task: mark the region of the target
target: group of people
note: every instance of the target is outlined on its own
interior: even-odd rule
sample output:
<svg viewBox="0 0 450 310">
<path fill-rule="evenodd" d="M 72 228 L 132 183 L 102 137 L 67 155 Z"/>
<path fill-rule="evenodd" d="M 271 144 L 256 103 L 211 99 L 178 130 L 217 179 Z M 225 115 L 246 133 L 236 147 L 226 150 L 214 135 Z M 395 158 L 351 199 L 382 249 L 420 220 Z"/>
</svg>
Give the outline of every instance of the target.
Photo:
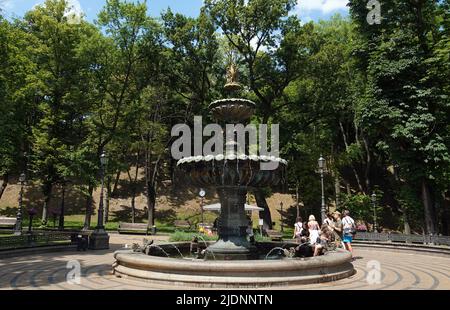
<svg viewBox="0 0 450 310">
<path fill-rule="evenodd" d="M 328 214 L 321 226 L 317 221 L 314 215 L 309 216 L 308 222 L 303 222 L 302 218 L 298 217 L 294 226 L 294 232 L 293 239 L 297 239 L 300 245 L 296 249 L 297 256 L 303 257 L 318 256 L 323 254 L 327 251 L 333 250 L 337 248 L 344 248 L 353 253 L 351 242 L 352 243 L 356 228 L 355 222 L 350 216 L 350 212 L 347 210 L 342 214 L 338 211 Z"/>
</svg>

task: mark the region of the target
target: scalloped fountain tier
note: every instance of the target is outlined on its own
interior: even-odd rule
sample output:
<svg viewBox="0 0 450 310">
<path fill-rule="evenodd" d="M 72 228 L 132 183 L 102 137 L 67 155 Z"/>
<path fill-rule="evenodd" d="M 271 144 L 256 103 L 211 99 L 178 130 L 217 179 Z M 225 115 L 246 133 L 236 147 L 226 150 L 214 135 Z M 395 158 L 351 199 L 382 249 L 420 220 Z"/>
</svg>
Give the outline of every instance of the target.
<svg viewBox="0 0 450 310">
<path fill-rule="evenodd" d="M 249 119 L 254 113 L 256 107 L 255 103 L 247 99 L 233 98 L 228 99 L 223 99 L 215 101 L 210 104 L 209 108 L 215 118 L 218 119 L 233 123 Z"/>
<path fill-rule="evenodd" d="M 217 187 L 229 186 L 248 187 L 263 187 L 276 186 L 285 180 L 287 162 L 280 158 L 261 156 L 248 156 L 244 155 L 238 156 L 226 156 L 220 155 L 218 156 L 198 156 L 181 159 L 178 163 L 178 168 L 183 170 L 195 186 L 202 187 L 208 187 L 212 186 Z M 261 162 L 272 163 L 279 166 L 274 170 L 261 170 Z"/>
</svg>

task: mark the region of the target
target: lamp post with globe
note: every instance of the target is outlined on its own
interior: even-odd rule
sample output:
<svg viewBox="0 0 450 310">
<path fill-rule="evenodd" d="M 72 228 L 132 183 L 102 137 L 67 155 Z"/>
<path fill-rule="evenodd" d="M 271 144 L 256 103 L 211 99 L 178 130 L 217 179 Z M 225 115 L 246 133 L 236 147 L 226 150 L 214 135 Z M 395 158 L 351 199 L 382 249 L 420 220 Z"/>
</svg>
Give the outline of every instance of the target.
<svg viewBox="0 0 450 310">
<path fill-rule="evenodd" d="M 201 198 L 200 206 L 201 210 L 201 222 L 203 225 L 204 221 L 204 212 L 203 208 L 204 204 L 204 198 L 206 194 L 205 190 L 203 189 L 201 189 L 199 193 L 199 195 Z"/>
<path fill-rule="evenodd" d="M 371 196 L 373 206 L 373 210 L 374 222 L 373 231 L 376 232 L 378 231 L 377 219 L 376 206 L 377 200 L 377 196 L 374 192 Z"/>
<path fill-rule="evenodd" d="M 325 192 L 324 194 L 324 177 L 325 165 L 326 161 L 322 155 L 321 155 L 318 161 L 319 170 L 321 178 L 321 219 L 322 223 L 324 222 L 327 216 L 326 215 Z"/>
<path fill-rule="evenodd" d="M 19 176 L 19 180 L 21 187 L 20 186 L 19 203 L 18 210 L 16 218 L 15 235 L 21 235 L 22 233 L 22 222 L 23 214 L 22 216 L 23 210 L 23 201 L 24 187 L 26 179 L 26 177 L 25 173 L 23 173 Z"/>
</svg>

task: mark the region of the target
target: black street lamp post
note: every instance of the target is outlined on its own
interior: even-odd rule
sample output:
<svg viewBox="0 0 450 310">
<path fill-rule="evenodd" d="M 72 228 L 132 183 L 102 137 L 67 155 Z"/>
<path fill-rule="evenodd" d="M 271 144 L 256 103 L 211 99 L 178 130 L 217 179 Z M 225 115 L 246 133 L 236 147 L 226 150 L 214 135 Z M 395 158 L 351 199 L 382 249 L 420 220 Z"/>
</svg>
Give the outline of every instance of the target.
<svg viewBox="0 0 450 310">
<path fill-rule="evenodd" d="M 373 228 L 374 232 L 377 232 L 378 225 L 377 224 L 377 218 L 376 209 L 377 197 L 375 193 L 374 192 L 371 196 L 372 201 L 373 205 L 374 226 Z"/>
<path fill-rule="evenodd" d="M 281 221 L 280 219 L 281 225 L 281 233 L 285 232 L 284 231 L 283 216 L 283 202 L 280 202 L 280 206 L 281 210 L 280 209 Z"/>
<path fill-rule="evenodd" d="M 109 249 L 109 236 L 106 231 L 103 223 L 104 215 L 104 178 L 106 167 L 108 163 L 108 156 L 104 153 L 100 156 L 101 170 L 101 186 L 100 199 L 98 213 L 98 218 L 97 225 L 94 231 L 90 237 L 89 248 L 94 250 L 98 250 Z"/>
<path fill-rule="evenodd" d="M 326 214 L 325 194 L 324 189 L 324 173 L 326 160 L 324 159 L 322 155 L 321 155 L 318 161 L 319 170 L 321 178 L 321 217 L 322 223 L 324 222 L 327 217 Z"/>
<path fill-rule="evenodd" d="M 109 215 L 110 197 L 111 199 L 110 190 L 110 185 L 111 179 L 109 175 L 107 176 L 106 189 L 106 202 L 104 216 L 104 222 L 105 224 L 108 223 L 109 219 Z"/>
<path fill-rule="evenodd" d="M 21 235 L 22 233 L 22 224 L 23 214 L 22 216 L 23 208 L 23 201 L 24 187 L 26 179 L 26 174 L 22 173 L 19 178 L 20 185 L 21 185 L 19 197 L 19 203 L 18 210 L 16 218 L 15 235 Z"/>
</svg>

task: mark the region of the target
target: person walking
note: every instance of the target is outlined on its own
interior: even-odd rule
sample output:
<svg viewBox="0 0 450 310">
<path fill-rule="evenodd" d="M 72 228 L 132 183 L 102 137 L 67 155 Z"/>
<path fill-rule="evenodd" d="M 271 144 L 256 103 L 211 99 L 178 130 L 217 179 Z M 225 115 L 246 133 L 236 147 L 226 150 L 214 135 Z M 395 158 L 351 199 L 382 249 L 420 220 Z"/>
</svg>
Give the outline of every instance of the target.
<svg viewBox="0 0 450 310">
<path fill-rule="evenodd" d="M 343 231 L 343 241 L 346 249 L 352 253 L 353 253 L 351 244 L 353 240 L 353 236 L 355 231 L 355 222 L 350 216 L 350 211 L 346 210 L 344 212 L 344 218 L 342 219 Z"/>
<path fill-rule="evenodd" d="M 296 222 L 294 225 L 294 234 L 292 239 L 295 239 L 300 240 L 301 238 L 301 234 L 303 230 L 303 224 L 302 219 L 301 217 L 297 217 Z"/>
<path fill-rule="evenodd" d="M 310 215 L 309 217 L 308 228 L 310 235 L 310 241 L 311 245 L 315 245 L 319 236 L 320 225 L 319 224 L 316 220 L 314 215 Z"/>
</svg>

